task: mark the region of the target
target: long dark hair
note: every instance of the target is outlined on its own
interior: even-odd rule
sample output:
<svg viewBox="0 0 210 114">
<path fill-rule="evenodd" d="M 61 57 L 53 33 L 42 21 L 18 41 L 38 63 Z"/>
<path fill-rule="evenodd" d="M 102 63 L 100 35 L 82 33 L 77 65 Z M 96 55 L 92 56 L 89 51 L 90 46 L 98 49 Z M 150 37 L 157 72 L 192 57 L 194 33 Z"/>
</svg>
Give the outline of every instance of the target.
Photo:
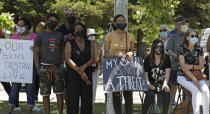
<svg viewBox="0 0 210 114">
<path fill-rule="evenodd" d="M 187 40 L 187 38 L 190 34 L 191 32 L 195 32 L 198 36 L 198 32 L 194 29 L 190 28 L 191 29 L 188 29 L 186 33 L 185 33 L 183 45 L 184 46 L 187 48 L 189 44 L 189 40 Z M 197 46 L 197 42 L 194 46 L 195 48 Z"/>
<path fill-rule="evenodd" d="M 125 16 L 121 14 L 119 14 L 114 17 L 114 22 L 116 22 L 119 17 L 121 17 L 125 18 Z M 117 28 L 114 23 L 112 23 L 112 27 L 115 32 L 117 29 Z"/>
<path fill-rule="evenodd" d="M 72 27 L 71 29 L 74 37 L 75 36 L 76 36 L 74 32 L 75 32 L 76 25 L 77 26 L 79 25 L 82 26 L 85 32 L 85 36 L 84 37 L 83 35 L 84 39 L 88 39 L 87 34 L 87 30 L 84 24 L 82 23 L 75 23 Z"/>
<path fill-rule="evenodd" d="M 164 64 L 165 55 L 164 52 L 164 45 L 162 41 L 163 40 L 157 39 L 153 41 L 150 53 L 148 56 L 150 61 L 150 65 L 152 66 L 155 65 L 155 48 L 156 48 L 158 43 L 161 43 L 162 44 L 162 48 L 163 50 L 161 52 L 161 58 L 160 63 L 163 64 Z"/>
</svg>

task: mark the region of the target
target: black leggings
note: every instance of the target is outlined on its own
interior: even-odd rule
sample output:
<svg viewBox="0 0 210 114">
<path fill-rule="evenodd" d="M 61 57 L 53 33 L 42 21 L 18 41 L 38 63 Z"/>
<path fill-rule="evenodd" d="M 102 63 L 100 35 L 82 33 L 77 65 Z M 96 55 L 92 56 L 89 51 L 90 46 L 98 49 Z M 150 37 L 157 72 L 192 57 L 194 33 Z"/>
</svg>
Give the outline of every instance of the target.
<svg viewBox="0 0 210 114">
<path fill-rule="evenodd" d="M 124 98 L 125 102 L 125 106 L 126 114 L 132 114 L 133 110 L 133 92 L 131 91 L 124 91 L 123 93 L 122 91 Z M 122 105 L 121 107 L 122 103 L 122 96 L 120 92 L 114 92 L 113 95 L 113 106 L 116 114 L 122 114 Z"/>
<path fill-rule="evenodd" d="M 147 114 L 149 108 L 154 102 L 155 104 L 155 93 L 151 91 L 147 91 L 149 92 L 146 92 L 146 96 L 144 102 L 142 106 L 142 114 Z M 170 94 L 171 93 L 162 91 L 156 94 L 159 94 L 162 98 L 162 114 L 168 114 L 169 105 L 170 99 Z"/>
</svg>

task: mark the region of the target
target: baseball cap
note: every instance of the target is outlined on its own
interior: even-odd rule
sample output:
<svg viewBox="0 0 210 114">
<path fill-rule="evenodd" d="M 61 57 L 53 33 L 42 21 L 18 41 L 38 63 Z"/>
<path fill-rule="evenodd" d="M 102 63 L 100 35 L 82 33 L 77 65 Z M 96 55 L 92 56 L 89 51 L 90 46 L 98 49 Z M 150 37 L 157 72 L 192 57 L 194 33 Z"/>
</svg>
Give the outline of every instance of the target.
<svg viewBox="0 0 210 114">
<path fill-rule="evenodd" d="M 179 16 L 176 20 L 176 24 L 180 22 L 186 21 L 189 22 L 189 20 L 182 16 Z"/>
</svg>

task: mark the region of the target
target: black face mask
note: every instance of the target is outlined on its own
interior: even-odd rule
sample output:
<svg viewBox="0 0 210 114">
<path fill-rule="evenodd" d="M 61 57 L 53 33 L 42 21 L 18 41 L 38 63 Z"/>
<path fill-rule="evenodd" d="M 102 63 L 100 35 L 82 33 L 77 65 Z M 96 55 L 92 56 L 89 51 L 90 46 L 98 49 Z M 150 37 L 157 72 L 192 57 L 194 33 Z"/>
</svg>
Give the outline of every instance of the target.
<svg viewBox="0 0 210 114">
<path fill-rule="evenodd" d="M 117 22 L 116 27 L 121 30 L 125 30 L 125 29 L 127 25 L 127 23 L 118 23 Z"/>
<path fill-rule="evenodd" d="M 52 30 L 56 30 L 55 29 L 57 26 L 58 25 L 54 22 L 51 22 L 47 24 L 47 27 Z"/>
<path fill-rule="evenodd" d="M 72 16 L 68 17 L 67 16 L 68 21 L 70 24 L 74 24 L 76 20 L 76 17 Z"/>
<path fill-rule="evenodd" d="M 163 48 L 162 47 L 158 47 L 155 51 L 155 52 L 157 55 L 161 55 L 162 52 L 163 54 Z"/>
<path fill-rule="evenodd" d="M 85 38 L 86 33 L 85 30 L 79 30 L 81 31 L 77 31 L 76 34 L 76 35 L 80 37 Z"/>
</svg>

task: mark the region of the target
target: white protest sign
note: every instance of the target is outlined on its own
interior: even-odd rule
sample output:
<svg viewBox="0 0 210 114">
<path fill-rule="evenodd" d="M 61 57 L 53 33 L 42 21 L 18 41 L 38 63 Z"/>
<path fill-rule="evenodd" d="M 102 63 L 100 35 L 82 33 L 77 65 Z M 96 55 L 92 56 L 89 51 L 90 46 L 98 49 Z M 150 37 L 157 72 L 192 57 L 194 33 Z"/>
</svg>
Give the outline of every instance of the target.
<svg viewBox="0 0 210 114">
<path fill-rule="evenodd" d="M 8 82 L 27 83 L 32 83 L 33 65 L 33 53 L 30 47 L 32 47 L 34 43 L 32 42 L 34 41 L 26 40 L 20 40 L 4 39 L 0 39 L 0 81 L 4 82 Z"/>
<path fill-rule="evenodd" d="M 202 29 L 202 35 L 200 41 L 200 45 L 203 49 L 206 54 L 207 51 L 207 46 L 206 48 L 208 38 L 210 34 L 210 28 L 205 28 L 207 29 Z"/>
</svg>

